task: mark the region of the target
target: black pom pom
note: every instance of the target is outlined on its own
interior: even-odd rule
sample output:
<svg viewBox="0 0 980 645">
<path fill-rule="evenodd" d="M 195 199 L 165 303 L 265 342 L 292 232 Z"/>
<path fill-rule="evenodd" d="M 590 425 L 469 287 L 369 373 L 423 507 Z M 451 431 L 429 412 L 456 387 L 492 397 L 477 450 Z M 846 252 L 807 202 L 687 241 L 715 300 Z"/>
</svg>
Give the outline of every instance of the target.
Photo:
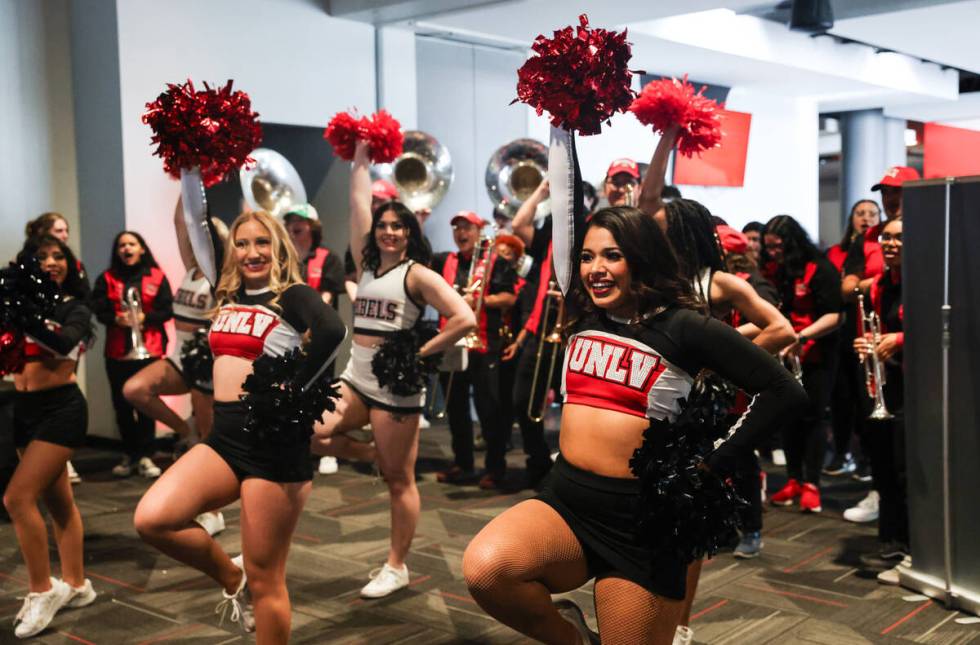
<svg viewBox="0 0 980 645">
<path fill-rule="evenodd" d="M 185 341 L 181 349 L 181 365 L 185 376 L 190 383 L 199 384 L 211 383 L 213 377 L 213 356 L 209 345 L 207 329 L 197 329 L 191 338 Z"/>
<path fill-rule="evenodd" d="M 334 411 L 340 395 L 339 389 L 324 378 L 315 381 L 304 390 L 301 374 L 307 357 L 300 349 L 296 348 L 279 357 L 264 355 L 254 361 L 252 374 L 247 377 L 243 387 L 245 393 L 240 397 L 248 409 L 245 431 L 254 432 L 262 439 L 285 443 L 307 442 L 312 435 L 314 423 L 321 418 L 325 411 Z"/>
<path fill-rule="evenodd" d="M 371 362 L 372 372 L 377 379 L 380 386 L 387 389 L 396 396 L 410 396 L 418 394 L 426 387 L 431 374 L 437 371 L 441 358 L 439 354 L 421 358 L 418 354 L 420 348 L 439 332 L 430 325 L 420 325 L 413 328 L 397 331 L 387 336 L 374 355 Z"/>
<path fill-rule="evenodd" d="M 733 538 L 739 526 L 739 509 L 746 503 L 736 495 L 730 483 L 722 480 L 704 466 L 704 456 L 708 453 L 719 430 L 714 424 L 715 403 L 709 393 L 702 391 L 681 407 L 683 411 L 673 423 L 663 420 L 653 421 L 644 433 L 642 446 L 636 450 L 630 462 L 631 471 L 640 479 L 641 491 L 638 512 L 638 537 L 645 545 L 660 553 L 670 554 L 688 563 L 708 555 L 713 555 Z"/>
<path fill-rule="evenodd" d="M 62 297 L 57 284 L 42 270 L 38 261 L 32 257 L 23 262 L 13 263 L 0 271 L 0 375 L 22 371 L 24 360 L 25 333 L 44 326 L 46 318 L 51 318 Z"/>
</svg>

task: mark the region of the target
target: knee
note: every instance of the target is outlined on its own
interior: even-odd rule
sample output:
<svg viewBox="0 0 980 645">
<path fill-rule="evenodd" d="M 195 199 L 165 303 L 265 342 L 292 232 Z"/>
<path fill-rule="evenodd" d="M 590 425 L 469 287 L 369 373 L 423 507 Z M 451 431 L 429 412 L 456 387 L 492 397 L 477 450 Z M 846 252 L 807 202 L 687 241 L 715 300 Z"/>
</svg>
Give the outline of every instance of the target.
<svg viewBox="0 0 980 645">
<path fill-rule="evenodd" d="M 472 595 L 476 598 L 496 587 L 506 580 L 508 567 L 504 556 L 497 547 L 478 538 L 471 541 L 464 553 L 462 565 L 463 576 Z"/>
<path fill-rule="evenodd" d="M 289 598 L 284 573 L 281 566 L 270 565 L 259 562 L 251 562 L 246 560 L 245 567 L 249 591 L 255 601 L 279 597 Z"/>
<path fill-rule="evenodd" d="M 150 394 L 150 386 L 138 378 L 131 378 L 123 385 L 122 392 L 124 398 L 130 403 L 138 403 L 148 398 Z"/>
<path fill-rule="evenodd" d="M 148 503 L 144 500 L 139 503 L 134 515 L 134 528 L 143 540 L 148 542 L 152 542 L 160 538 L 169 531 L 175 528 L 166 518 L 162 512 L 151 503 Z"/>
<path fill-rule="evenodd" d="M 10 487 L 4 492 L 3 501 L 4 506 L 11 518 L 15 519 L 21 516 L 28 510 L 36 506 L 37 501 L 36 496 L 25 490 L 20 489 L 16 487 Z"/>
</svg>

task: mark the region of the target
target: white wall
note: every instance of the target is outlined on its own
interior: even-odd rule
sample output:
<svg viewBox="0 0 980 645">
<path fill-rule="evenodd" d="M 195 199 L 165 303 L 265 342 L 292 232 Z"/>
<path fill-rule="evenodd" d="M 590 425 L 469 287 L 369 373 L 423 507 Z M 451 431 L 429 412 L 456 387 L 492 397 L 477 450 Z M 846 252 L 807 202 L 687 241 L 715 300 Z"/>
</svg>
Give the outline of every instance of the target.
<svg viewBox="0 0 980 645">
<path fill-rule="evenodd" d="M 25 223 L 44 211 L 56 211 L 65 215 L 71 228 L 71 243 L 76 252 L 81 248 L 78 221 L 78 199 L 75 175 L 75 145 L 69 43 L 68 0 L 25 2 L 18 0 L 0 0 L 0 89 L 0 140 L 2 147 L 0 158 L 0 181 L 4 187 L 0 205 L 0 263 L 5 263 L 21 248 Z"/>
</svg>

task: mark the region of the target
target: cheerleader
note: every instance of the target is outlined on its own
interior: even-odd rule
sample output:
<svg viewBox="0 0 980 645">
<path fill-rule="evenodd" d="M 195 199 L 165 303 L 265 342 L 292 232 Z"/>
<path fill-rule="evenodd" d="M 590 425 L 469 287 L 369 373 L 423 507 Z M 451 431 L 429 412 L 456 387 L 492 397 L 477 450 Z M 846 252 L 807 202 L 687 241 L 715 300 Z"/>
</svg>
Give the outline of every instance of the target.
<svg viewBox="0 0 980 645">
<path fill-rule="evenodd" d="M 309 340 L 299 379 L 308 386 L 321 378 L 347 332 L 334 310 L 323 302 L 318 293 L 302 282 L 296 254 L 282 225 L 263 210 L 241 214 L 230 226 L 230 249 L 223 259 L 214 297 L 218 305 L 208 337 L 214 358 L 214 424 L 209 437 L 182 456 L 145 494 L 135 512 L 135 526 L 141 537 L 164 553 L 208 575 L 222 586 L 223 597 L 218 610 L 228 610 L 246 631 L 256 630 L 258 643 L 279 643 L 288 640 L 291 614 L 285 578 L 286 562 L 293 531 L 311 489 L 312 463 L 308 436 L 300 434 L 278 437 L 279 432 L 257 432 L 247 429 L 248 409 L 241 399 L 245 380 L 253 372 L 253 361 L 264 355 L 280 356 Z M 240 499 L 242 555 L 232 559 L 195 520 L 201 513 L 219 508 Z M 204 221 L 203 212 L 194 214 L 197 221 Z"/>
<path fill-rule="evenodd" d="M 111 470 L 115 477 L 129 477 L 135 468 L 144 478 L 157 478 L 161 472 L 151 459 L 154 436 L 154 419 L 132 407 L 123 392 L 125 384 L 133 375 L 166 355 L 167 335 L 163 324 L 173 316 L 171 287 L 142 236 L 133 231 L 122 231 L 113 239 L 110 267 L 97 278 L 90 303 L 96 318 L 106 327 L 105 362 L 116 419 L 124 446 L 125 454 L 122 461 Z M 149 355 L 145 358 L 134 355 L 132 320 L 136 314 L 128 302 L 130 292 L 135 292 L 142 309 L 138 332 Z"/>
<path fill-rule="evenodd" d="M 708 367 L 757 397 L 732 436 L 706 459 L 707 476 L 729 477 L 738 451 L 751 448 L 777 418 L 788 418 L 804 402 L 804 394 L 793 378 L 764 352 L 725 324 L 696 313 L 698 303 L 690 284 L 681 277 L 677 261 L 663 232 L 645 212 L 629 207 L 602 208 L 589 221 L 582 240 L 582 210 L 571 213 L 572 143 L 569 134 L 554 129 L 550 176 L 554 221 L 555 272 L 574 319 L 563 368 L 565 404 L 562 413 L 559 457 L 541 495 L 509 509 L 489 523 L 472 541 L 464 554 L 463 571 L 472 596 L 488 613 L 520 632 L 546 643 L 596 642 L 577 607 L 570 603 L 552 604 L 551 594 L 571 591 L 592 578 L 600 635 L 606 643 L 671 643 L 684 604 L 686 561 L 675 552 L 686 545 L 651 546 L 663 537 L 641 534 L 640 525 L 656 530 L 656 518 L 637 516 L 641 491 L 654 489 L 656 482 L 636 479 L 630 464 L 636 450 L 658 440 L 680 415 L 697 373 Z"/>
<path fill-rule="evenodd" d="M 391 540 L 385 564 L 371 576 L 371 580 L 361 591 L 362 598 L 379 598 L 407 586 L 410 577 L 405 562 L 420 514 L 420 497 L 415 482 L 414 464 L 417 458 L 420 414 L 425 396 L 424 390 L 412 395 L 397 395 L 379 384 L 372 367 L 372 358 L 387 335 L 414 327 L 426 305 L 434 307 L 448 321 L 440 333 L 417 349 L 420 357 L 431 356 L 449 348 L 475 326 L 474 314 L 459 295 L 436 273 L 425 267 L 428 258 L 416 216 L 398 201 L 387 201 L 371 212 L 371 193 L 369 148 L 366 142 L 358 141 L 353 160 L 350 189 L 351 225 L 351 247 L 358 279 L 351 358 L 340 378 L 342 398 L 335 412 L 327 415 L 315 429 L 314 452 L 349 457 L 352 443 L 342 435 L 370 423 L 376 444 L 373 453 L 390 494 Z"/>
<path fill-rule="evenodd" d="M 180 437 L 185 450 L 199 439 L 207 439 L 212 426 L 213 387 L 210 374 L 206 378 L 196 377 L 186 372 L 182 364 L 184 343 L 192 342 L 196 332 L 206 331 L 210 324 L 209 317 L 215 306 L 210 284 L 197 264 L 183 225 L 182 203 L 179 199 L 174 215 L 180 253 L 186 271 L 175 297 L 173 307 L 176 335 L 176 346 L 170 356 L 153 362 L 126 381 L 122 391 L 126 400 L 141 413 L 170 427 Z M 190 393 L 194 428 L 159 398 Z M 195 519 L 213 536 L 225 528 L 224 516 L 219 512 L 206 512 Z M 227 227 L 219 220 L 212 220 L 212 225 L 218 232 L 222 245 L 227 236 Z"/>
<path fill-rule="evenodd" d="M 27 569 L 29 592 L 15 618 L 15 635 L 19 638 L 28 638 L 44 630 L 61 608 L 87 606 L 95 600 L 96 593 L 83 573 L 83 525 L 68 478 L 66 464 L 75 449 L 83 445 L 87 429 L 88 413 L 86 401 L 77 384 L 77 364 L 86 342 L 92 337 L 91 314 L 83 297 L 85 292 L 74 255 L 65 243 L 50 235 L 29 239 L 17 259 L 28 263 L 33 256 L 58 287 L 63 297 L 51 319 L 33 329 L 27 329 L 26 363 L 21 373 L 15 374 L 14 441 L 20 460 L 2 499 L 12 521 Z M 42 496 L 52 520 L 62 579 L 51 577 L 48 533 L 37 503 Z"/>
<path fill-rule="evenodd" d="M 766 276 L 776 285 L 781 297 L 783 314 L 790 320 L 797 335 L 796 342 L 783 351 L 788 360 L 799 361 L 802 381 L 811 402 L 798 424 L 784 424 L 783 439 L 789 480 L 783 488 L 772 496 L 771 503 L 787 507 L 798 500 L 801 511 L 817 513 L 822 510 L 819 486 L 826 445 L 826 438 L 820 423 L 830 402 L 836 368 L 838 333 L 841 305 L 839 273 L 816 248 L 798 222 L 788 215 L 781 215 L 769 220 L 764 231 L 763 264 Z"/>
</svg>

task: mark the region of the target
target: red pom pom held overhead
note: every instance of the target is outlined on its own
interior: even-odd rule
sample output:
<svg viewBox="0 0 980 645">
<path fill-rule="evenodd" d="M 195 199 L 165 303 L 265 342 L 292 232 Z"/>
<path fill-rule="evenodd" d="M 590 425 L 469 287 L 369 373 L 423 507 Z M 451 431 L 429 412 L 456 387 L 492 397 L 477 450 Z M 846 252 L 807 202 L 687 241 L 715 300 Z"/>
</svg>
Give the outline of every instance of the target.
<svg viewBox="0 0 980 645">
<path fill-rule="evenodd" d="M 603 29 L 590 29 L 586 15 L 582 14 L 577 29 L 570 26 L 554 32 L 552 39 L 539 34 L 531 48 L 535 54 L 518 69 L 517 99 L 534 108 L 539 115 L 548 111 L 552 125 L 584 135 L 599 134 L 603 120 L 607 122 L 612 115 L 627 110 L 635 95 L 630 86 L 633 73 L 627 66 L 632 54 L 626 31 L 616 32 Z"/>
<path fill-rule="evenodd" d="M 368 117 L 358 117 L 350 112 L 339 112 L 329 121 L 324 132 L 324 137 L 332 146 L 336 155 L 346 161 L 353 160 L 355 145 L 359 138 L 365 138 L 365 133 L 368 127 Z"/>
<path fill-rule="evenodd" d="M 704 87 L 696 91 L 685 75 L 683 79 L 663 79 L 648 83 L 629 108 L 642 124 L 651 126 L 657 131 L 662 133 L 673 124 L 679 126 L 678 149 L 681 154 L 690 157 L 694 154 L 720 145 L 722 134 L 721 130 L 720 105 L 715 101 L 703 96 Z"/>
<path fill-rule="evenodd" d="M 249 96 L 241 91 L 233 91 L 231 79 L 222 88 L 213 89 L 205 82 L 203 90 L 195 90 L 191 80 L 183 84 L 168 84 L 167 89 L 153 101 L 146 104 L 147 110 L 141 118 L 154 132 L 151 142 L 158 145 L 154 154 L 163 158 L 165 171 L 175 178 L 180 178 L 180 168 L 200 167 L 203 181 L 208 186 L 215 184 L 228 173 L 237 169 L 249 160 L 248 156 L 262 141 L 262 132 L 257 113 L 252 110 Z"/>
<path fill-rule="evenodd" d="M 355 112 L 338 112 L 329 122 L 324 132 L 324 137 L 333 147 L 336 155 L 347 162 L 353 159 L 356 142 L 360 139 L 369 143 L 371 161 L 376 164 L 393 162 L 402 153 L 404 136 L 399 122 L 388 112 L 382 109 L 370 117 L 357 117 Z"/>
</svg>

